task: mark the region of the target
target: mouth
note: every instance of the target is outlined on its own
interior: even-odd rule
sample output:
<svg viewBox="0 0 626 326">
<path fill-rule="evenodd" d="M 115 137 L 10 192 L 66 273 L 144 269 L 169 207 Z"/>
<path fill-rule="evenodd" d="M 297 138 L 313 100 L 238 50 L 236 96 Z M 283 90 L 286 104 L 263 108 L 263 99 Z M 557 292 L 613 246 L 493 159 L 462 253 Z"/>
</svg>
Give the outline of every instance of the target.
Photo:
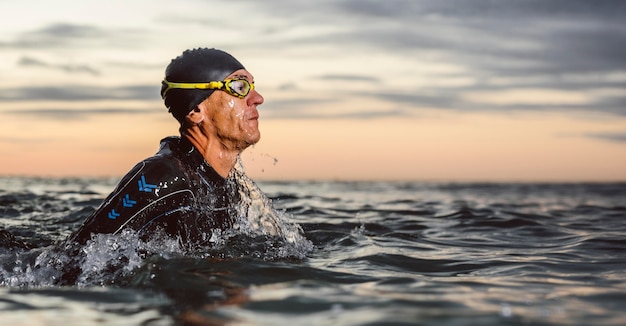
<svg viewBox="0 0 626 326">
<path fill-rule="evenodd" d="M 259 115 L 260 114 L 256 113 L 248 117 L 248 120 L 258 120 L 259 116 Z"/>
</svg>

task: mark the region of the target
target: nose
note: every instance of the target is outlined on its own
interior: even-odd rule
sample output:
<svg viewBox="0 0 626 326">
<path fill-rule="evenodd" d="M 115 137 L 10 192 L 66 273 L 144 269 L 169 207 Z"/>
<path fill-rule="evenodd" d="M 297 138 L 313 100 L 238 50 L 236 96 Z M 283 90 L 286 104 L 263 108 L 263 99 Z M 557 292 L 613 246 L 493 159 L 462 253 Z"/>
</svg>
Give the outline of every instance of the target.
<svg viewBox="0 0 626 326">
<path fill-rule="evenodd" d="M 262 104 L 264 101 L 264 99 L 262 95 L 255 89 L 250 92 L 250 93 L 247 100 L 247 104 L 250 106 L 255 105 L 257 106 Z"/>
</svg>

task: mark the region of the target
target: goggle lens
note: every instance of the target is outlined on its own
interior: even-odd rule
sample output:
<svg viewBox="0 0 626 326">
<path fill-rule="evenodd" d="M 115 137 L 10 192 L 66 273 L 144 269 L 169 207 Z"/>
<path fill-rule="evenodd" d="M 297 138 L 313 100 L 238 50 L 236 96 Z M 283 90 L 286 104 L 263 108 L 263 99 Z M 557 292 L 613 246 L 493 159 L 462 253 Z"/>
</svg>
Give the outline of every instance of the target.
<svg viewBox="0 0 626 326">
<path fill-rule="evenodd" d="M 234 79 L 225 81 L 226 87 L 226 91 L 230 94 L 242 98 L 246 96 L 253 88 L 253 84 L 251 85 L 247 80 L 243 79 Z"/>
</svg>

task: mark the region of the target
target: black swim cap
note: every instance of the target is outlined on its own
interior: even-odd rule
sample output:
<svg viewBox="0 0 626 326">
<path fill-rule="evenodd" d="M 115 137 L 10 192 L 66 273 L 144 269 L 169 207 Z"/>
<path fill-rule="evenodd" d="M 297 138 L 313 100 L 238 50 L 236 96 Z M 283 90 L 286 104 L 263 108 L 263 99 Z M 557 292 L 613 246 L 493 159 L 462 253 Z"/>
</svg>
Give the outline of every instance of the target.
<svg viewBox="0 0 626 326">
<path fill-rule="evenodd" d="M 241 69 L 245 69 L 243 65 L 231 55 L 223 51 L 211 48 L 200 48 L 183 51 L 183 54 L 173 59 L 166 69 L 165 74 L 165 79 L 170 82 L 189 83 L 204 83 L 212 81 L 221 81 L 234 72 Z M 212 94 L 214 90 L 184 89 L 169 89 L 164 99 L 165 105 L 175 118 L 182 124 L 186 115 L 191 111 L 199 104 Z M 167 88 L 167 85 L 163 82 L 161 90 L 161 96 Z"/>
</svg>

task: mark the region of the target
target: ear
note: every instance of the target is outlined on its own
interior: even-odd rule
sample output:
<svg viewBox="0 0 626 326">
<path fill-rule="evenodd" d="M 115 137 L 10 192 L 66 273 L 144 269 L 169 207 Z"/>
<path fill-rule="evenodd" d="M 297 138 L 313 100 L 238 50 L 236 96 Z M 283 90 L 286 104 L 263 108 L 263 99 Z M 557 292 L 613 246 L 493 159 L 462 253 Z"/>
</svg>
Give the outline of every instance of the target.
<svg viewBox="0 0 626 326">
<path fill-rule="evenodd" d="M 188 113 L 186 117 L 189 122 L 196 125 L 200 123 L 204 120 L 205 117 L 203 108 L 200 107 L 204 104 L 202 103 L 201 102 L 198 106 Z"/>
</svg>

